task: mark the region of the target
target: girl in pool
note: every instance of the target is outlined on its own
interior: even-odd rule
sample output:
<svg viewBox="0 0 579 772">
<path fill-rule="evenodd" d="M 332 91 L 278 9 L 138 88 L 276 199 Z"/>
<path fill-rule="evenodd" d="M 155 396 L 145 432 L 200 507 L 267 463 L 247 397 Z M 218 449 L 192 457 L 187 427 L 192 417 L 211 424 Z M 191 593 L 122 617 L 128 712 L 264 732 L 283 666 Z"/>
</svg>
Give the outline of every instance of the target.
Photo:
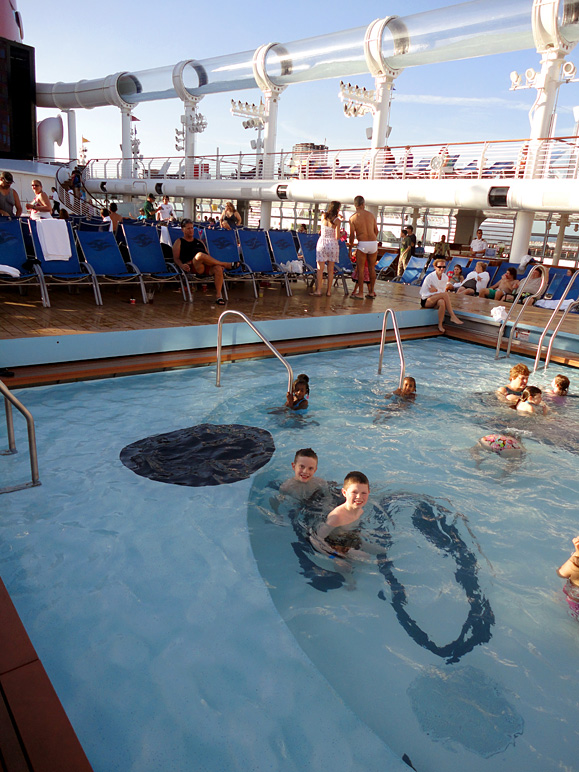
<svg viewBox="0 0 579 772">
<path fill-rule="evenodd" d="M 303 373 L 298 375 L 294 381 L 292 388 L 292 392 L 287 392 L 286 407 L 287 407 L 294 411 L 308 409 L 309 389 L 309 377 Z"/>
<path fill-rule="evenodd" d="M 561 374 L 557 374 L 551 383 L 550 387 L 545 394 L 555 397 L 563 397 L 567 396 L 570 385 L 570 381 L 568 377 Z"/>
<path fill-rule="evenodd" d="M 545 415 L 548 411 L 547 406 L 542 401 L 542 392 L 540 388 L 532 386 L 527 386 L 524 390 L 519 401 L 516 406 L 517 411 L 528 413 L 539 414 Z"/>
<path fill-rule="evenodd" d="M 414 378 L 409 376 L 405 376 L 404 380 L 401 388 L 394 390 L 393 395 L 401 397 L 411 401 L 414 401 L 416 397 L 416 382 Z M 387 398 L 392 395 L 386 395 Z"/>
<path fill-rule="evenodd" d="M 574 548 L 574 552 L 571 556 L 557 571 L 558 575 L 562 578 L 566 578 L 567 582 L 563 589 L 571 613 L 574 618 L 579 620 L 579 535 L 572 540 Z"/>
</svg>

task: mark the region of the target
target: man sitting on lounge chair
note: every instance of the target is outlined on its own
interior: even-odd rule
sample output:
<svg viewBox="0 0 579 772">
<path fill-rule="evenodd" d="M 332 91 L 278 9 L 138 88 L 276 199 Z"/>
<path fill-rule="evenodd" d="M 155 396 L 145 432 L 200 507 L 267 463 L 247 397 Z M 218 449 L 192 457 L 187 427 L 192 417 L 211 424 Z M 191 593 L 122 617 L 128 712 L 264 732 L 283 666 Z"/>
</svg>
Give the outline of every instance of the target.
<svg viewBox="0 0 579 772">
<path fill-rule="evenodd" d="M 239 266 L 238 262 L 230 263 L 216 260 L 207 253 L 205 245 L 199 240 L 194 237 L 194 224 L 190 219 L 184 219 L 181 224 L 183 237 L 176 240 L 173 246 L 173 257 L 176 265 L 186 273 L 194 273 L 199 277 L 213 277 L 217 295 L 216 304 L 225 306 L 225 301 L 222 296 L 223 280 L 223 269 L 231 269 Z"/>
</svg>

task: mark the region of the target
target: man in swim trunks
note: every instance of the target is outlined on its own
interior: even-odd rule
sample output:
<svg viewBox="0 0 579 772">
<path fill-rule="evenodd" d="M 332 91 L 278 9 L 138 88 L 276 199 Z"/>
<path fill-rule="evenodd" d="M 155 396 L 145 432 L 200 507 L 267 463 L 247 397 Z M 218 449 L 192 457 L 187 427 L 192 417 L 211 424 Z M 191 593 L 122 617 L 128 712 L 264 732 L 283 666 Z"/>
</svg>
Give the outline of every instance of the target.
<svg viewBox="0 0 579 772">
<path fill-rule="evenodd" d="M 515 268 L 509 267 L 499 281 L 489 288 L 484 288 L 479 291 L 479 296 L 484 298 L 485 297 L 499 301 L 506 295 L 513 294 L 519 285 L 519 281 L 517 279 L 517 273 Z"/>
<path fill-rule="evenodd" d="M 217 296 L 216 305 L 225 305 L 225 301 L 222 296 L 222 291 L 224 278 L 223 270 L 238 267 L 240 263 L 232 263 L 219 261 L 208 255 L 204 243 L 194 237 L 194 224 L 190 219 L 184 219 L 181 224 L 183 237 L 176 240 L 173 246 L 173 257 L 176 265 L 186 273 L 193 273 L 200 277 L 213 277 Z"/>
<path fill-rule="evenodd" d="M 377 241 L 378 229 L 376 219 L 373 214 L 365 210 L 365 199 L 361 196 L 356 196 L 353 201 L 357 212 L 349 219 L 350 228 L 349 245 L 352 249 L 355 237 L 358 243 L 356 249 L 357 285 L 350 297 L 361 299 L 364 297 L 364 269 L 366 262 L 368 263 L 369 283 L 368 300 L 377 297 L 374 290 L 376 279 L 375 264 L 376 264 L 378 245 Z"/>
</svg>

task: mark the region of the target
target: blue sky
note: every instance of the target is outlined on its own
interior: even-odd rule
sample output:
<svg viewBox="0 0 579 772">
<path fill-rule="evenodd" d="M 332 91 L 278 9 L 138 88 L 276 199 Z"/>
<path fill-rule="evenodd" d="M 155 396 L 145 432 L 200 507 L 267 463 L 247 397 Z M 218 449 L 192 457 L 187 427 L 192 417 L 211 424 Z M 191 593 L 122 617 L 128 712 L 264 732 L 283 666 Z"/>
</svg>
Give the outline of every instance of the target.
<svg viewBox="0 0 579 772">
<path fill-rule="evenodd" d="M 370 0 L 360 4 L 338 0 L 331 4 L 299 0 L 289 3 L 274 3 L 263 0 L 244 0 L 243 4 L 190 3 L 173 0 L 113 4 L 79 4 L 77 0 L 61 0 L 55 5 L 39 4 L 37 0 L 17 0 L 24 21 L 25 43 L 35 47 L 38 82 L 72 81 L 95 78 L 121 71 L 134 71 L 169 65 L 191 58 L 200 59 L 254 49 L 262 43 L 286 42 L 368 24 L 376 18 L 432 10 L 452 3 L 425 0 L 381 2 Z M 509 91 L 511 70 L 525 71 L 528 67 L 539 68 L 539 56 L 533 49 L 521 52 L 405 69 L 398 78 L 390 121 L 392 128 L 390 145 L 418 144 L 528 137 L 529 130 L 528 112 L 534 100 L 535 90 Z M 371 117 L 345 118 L 338 96 L 338 79 L 290 86 L 281 96 L 277 148 L 289 150 L 295 142 L 309 141 L 344 148 L 367 147 L 366 128 L 371 125 Z M 229 114 L 231 97 L 258 102 L 258 89 L 204 97 L 199 106 L 208 121 L 208 129 L 198 137 L 198 153 L 213 154 L 218 146 L 221 153 L 250 152 L 249 142 L 256 137 L 256 131 L 242 129 L 241 120 Z M 140 105 L 135 111 L 142 154 L 147 157 L 176 155 L 173 129 L 180 127 L 181 102 L 177 99 Z M 120 112 L 114 107 L 77 111 L 78 134 L 90 139 L 89 151 L 92 158 L 120 157 Z M 571 107 L 579 104 L 579 84 L 570 83 L 560 89 L 557 135 L 571 134 L 574 124 Z M 356 79 L 358 86 L 373 87 L 370 75 Z M 59 111 L 39 110 L 38 118 L 54 115 Z M 575 50 L 568 58 L 579 66 L 579 56 Z"/>
</svg>

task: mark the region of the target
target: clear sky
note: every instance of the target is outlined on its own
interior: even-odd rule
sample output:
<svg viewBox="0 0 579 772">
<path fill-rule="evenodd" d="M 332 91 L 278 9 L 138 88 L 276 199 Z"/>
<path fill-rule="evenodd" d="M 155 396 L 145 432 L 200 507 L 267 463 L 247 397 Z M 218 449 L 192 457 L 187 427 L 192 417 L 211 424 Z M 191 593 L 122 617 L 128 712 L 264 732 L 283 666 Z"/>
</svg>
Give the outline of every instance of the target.
<svg viewBox="0 0 579 772">
<path fill-rule="evenodd" d="M 322 3 L 303 0 L 280 3 L 263 0 L 246 0 L 238 4 L 189 3 L 182 0 L 141 0 L 137 3 L 98 4 L 64 0 L 51 4 L 30 0 L 17 0 L 24 21 L 25 43 L 36 48 L 36 72 L 38 82 L 72 81 L 95 78 L 122 71 L 135 71 L 169 65 L 191 58 L 200 59 L 255 49 L 263 43 L 289 41 L 365 25 L 378 18 L 436 9 L 453 3 L 433 0 L 345 2 Z M 533 90 L 509 91 L 511 70 L 539 69 L 539 56 L 533 49 L 521 52 L 405 69 L 398 78 L 390 121 L 392 128 L 390 145 L 420 144 L 529 137 L 528 112 L 537 93 Z M 338 94 L 338 79 L 290 86 L 281 96 L 277 148 L 287 150 L 296 142 L 326 143 L 332 148 L 367 147 L 366 132 L 372 117 L 346 118 Z M 257 89 L 204 97 L 199 106 L 208 121 L 208 129 L 198 137 L 198 154 L 214 154 L 218 146 L 221 153 L 250 152 L 249 141 L 257 136 L 254 130 L 243 130 L 240 119 L 230 114 L 230 102 L 233 97 L 258 102 L 261 93 Z M 181 102 L 177 99 L 139 105 L 135 112 L 143 156 L 176 156 L 174 130 L 180 126 Z M 78 136 L 89 138 L 89 158 L 120 157 L 120 113 L 116 107 L 77 111 Z M 561 86 L 556 135 L 571 134 L 574 126 L 572 107 L 579 104 L 579 84 L 573 83 Z M 369 75 L 355 79 L 358 85 L 371 88 L 374 83 Z M 38 110 L 39 120 L 59 111 Z M 577 49 L 567 58 L 579 65 Z"/>
</svg>

